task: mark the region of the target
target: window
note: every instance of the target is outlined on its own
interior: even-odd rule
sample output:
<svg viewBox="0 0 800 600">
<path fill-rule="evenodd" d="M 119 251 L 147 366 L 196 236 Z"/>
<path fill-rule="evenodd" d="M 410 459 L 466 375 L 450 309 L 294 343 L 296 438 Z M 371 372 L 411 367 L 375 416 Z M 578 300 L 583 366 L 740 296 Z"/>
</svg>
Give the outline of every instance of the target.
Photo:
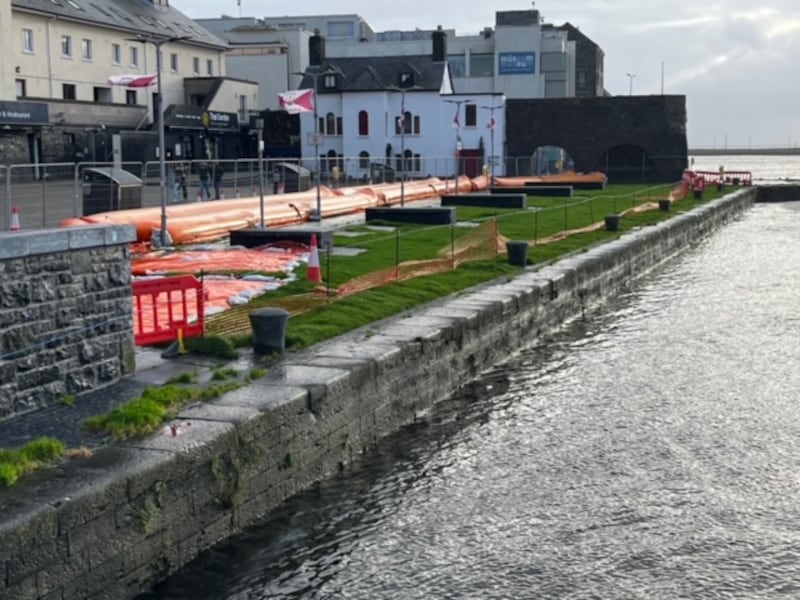
<svg viewBox="0 0 800 600">
<path fill-rule="evenodd" d="M 126 90 L 126 97 L 125 101 L 127 105 L 134 105 L 138 104 L 137 91 L 135 90 Z"/>
<path fill-rule="evenodd" d="M 23 41 L 23 51 L 27 53 L 34 53 L 34 39 L 33 30 L 29 29 L 22 29 Z"/>
<path fill-rule="evenodd" d="M 465 104 L 465 127 L 477 127 L 477 107 L 475 104 L 471 104 L 467 103 L 469 104 Z"/>
<path fill-rule="evenodd" d="M 121 48 L 120 44 L 114 43 L 111 48 L 112 52 L 112 63 L 116 65 L 120 65 L 122 60 L 121 57 Z"/>
<path fill-rule="evenodd" d="M 470 77 L 492 77 L 494 74 L 494 54 L 470 54 Z"/>
<path fill-rule="evenodd" d="M 358 136 L 369 136 L 369 119 L 367 111 L 361 110 L 358 115 Z"/>
<path fill-rule="evenodd" d="M 398 116 L 395 121 L 395 134 L 399 135 L 402 133 L 406 135 L 411 134 L 419 135 L 420 131 L 420 115 L 413 115 L 411 112 L 407 111 L 402 118 Z"/>
<path fill-rule="evenodd" d="M 213 60 L 208 58 L 206 68 L 207 66 L 207 75 L 212 76 L 213 74 Z"/>
<path fill-rule="evenodd" d="M 193 74 L 198 75 L 200 74 L 200 61 L 199 57 L 193 57 L 192 61 L 193 67 Z"/>
<path fill-rule="evenodd" d="M 26 81 L 22 79 L 16 79 L 15 84 L 16 96 L 19 98 L 27 96 L 26 89 Z"/>
<path fill-rule="evenodd" d="M 81 55 L 83 60 L 93 60 L 93 45 L 91 39 L 82 39 L 81 46 Z"/>
<path fill-rule="evenodd" d="M 63 99 L 68 100 L 76 100 L 76 86 L 73 84 L 68 84 L 64 83 L 66 84 L 62 84 L 62 93 Z"/>
<path fill-rule="evenodd" d="M 62 57 L 69 58 L 73 56 L 72 40 L 71 36 L 67 35 L 61 35 L 61 51 Z"/>
<path fill-rule="evenodd" d="M 366 151 L 361 151 L 359 154 L 359 168 L 364 169 L 368 169 L 370 161 L 370 154 Z"/>
<path fill-rule="evenodd" d="M 139 67 L 139 48 L 134 46 L 130 47 L 130 65 L 134 67 Z"/>
<path fill-rule="evenodd" d="M 171 53 L 170 58 L 170 68 L 172 72 L 178 72 L 179 68 L 179 64 L 178 55 L 177 53 Z"/>
<path fill-rule="evenodd" d="M 113 99 L 111 89 L 106 87 L 93 87 L 93 99 L 95 103 L 112 103 Z"/>
<path fill-rule="evenodd" d="M 331 89 L 336 87 L 336 75 L 331 74 L 329 75 L 325 75 L 324 80 L 324 87 L 328 89 Z"/>
<path fill-rule="evenodd" d="M 336 119 L 334 113 L 327 113 L 326 117 L 325 132 L 328 135 L 336 135 Z"/>
<path fill-rule="evenodd" d="M 450 73 L 453 78 L 462 78 L 466 76 L 466 64 L 464 55 L 457 55 L 453 56 L 448 56 L 448 64 Z"/>
</svg>

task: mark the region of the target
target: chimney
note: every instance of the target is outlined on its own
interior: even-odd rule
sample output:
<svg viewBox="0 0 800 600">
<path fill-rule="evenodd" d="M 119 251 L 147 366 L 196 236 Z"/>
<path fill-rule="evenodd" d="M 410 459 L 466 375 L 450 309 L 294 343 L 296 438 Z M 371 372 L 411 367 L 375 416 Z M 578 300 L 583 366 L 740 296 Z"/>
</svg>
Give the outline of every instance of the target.
<svg viewBox="0 0 800 600">
<path fill-rule="evenodd" d="M 433 57 L 433 62 L 446 62 L 447 58 L 447 37 L 441 25 L 438 25 L 436 30 L 432 34 Z"/>
<path fill-rule="evenodd" d="M 309 65 L 320 67 L 325 61 L 325 39 L 320 34 L 319 29 L 315 29 L 314 35 L 309 38 Z"/>
</svg>

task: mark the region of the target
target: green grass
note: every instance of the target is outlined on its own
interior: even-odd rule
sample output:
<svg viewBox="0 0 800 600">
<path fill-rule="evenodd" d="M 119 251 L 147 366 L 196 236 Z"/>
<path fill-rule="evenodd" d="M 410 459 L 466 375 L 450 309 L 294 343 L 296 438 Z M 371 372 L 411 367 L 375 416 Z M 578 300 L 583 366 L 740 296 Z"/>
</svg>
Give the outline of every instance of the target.
<svg viewBox="0 0 800 600">
<path fill-rule="evenodd" d="M 53 463 L 61 458 L 65 451 L 65 446 L 61 441 L 48 437 L 41 437 L 17 449 L 0 449 L 0 485 L 11 486 L 23 475 Z"/>
</svg>

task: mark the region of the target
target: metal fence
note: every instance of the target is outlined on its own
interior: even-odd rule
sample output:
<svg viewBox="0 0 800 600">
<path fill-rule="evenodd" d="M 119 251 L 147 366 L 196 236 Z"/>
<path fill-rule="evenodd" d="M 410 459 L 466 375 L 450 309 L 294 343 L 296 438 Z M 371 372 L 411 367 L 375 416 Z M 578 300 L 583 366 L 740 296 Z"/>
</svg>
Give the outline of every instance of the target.
<svg viewBox="0 0 800 600">
<path fill-rule="evenodd" d="M 477 157 L 422 158 L 410 156 L 403 163 L 399 157 L 384 157 L 379 163 L 376 157 L 351 157 L 331 156 L 318 158 L 288 158 L 264 159 L 260 166 L 258 159 L 167 161 L 164 194 L 167 203 L 194 202 L 215 198 L 226 199 L 257 196 L 262 190 L 265 195 L 309 189 L 317 184 L 316 172 L 320 173 L 319 184 L 332 187 L 396 183 L 403 177 L 406 181 L 435 177 L 450 179 L 457 174 L 480 175 L 484 168 Z M 9 228 L 13 206 L 18 209 L 21 228 L 49 228 L 59 226 L 63 221 L 92 213 L 128 208 L 160 206 L 162 199 L 160 161 L 116 163 L 96 162 L 0 165 L 0 215 L 3 231 Z M 515 177 L 535 175 L 541 173 L 541 165 L 534 156 L 508 158 L 495 169 L 495 175 Z M 645 162 L 631 174 L 641 181 L 649 180 L 650 167 Z M 207 181 L 203 182 L 203 173 L 207 171 Z"/>
</svg>

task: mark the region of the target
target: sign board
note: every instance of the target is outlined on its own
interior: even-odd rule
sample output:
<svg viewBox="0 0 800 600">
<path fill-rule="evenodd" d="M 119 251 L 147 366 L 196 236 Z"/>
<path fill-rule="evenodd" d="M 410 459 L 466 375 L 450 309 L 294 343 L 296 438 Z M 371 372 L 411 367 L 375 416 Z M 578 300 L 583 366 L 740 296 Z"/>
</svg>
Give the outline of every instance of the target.
<svg viewBox="0 0 800 600">
<path fill-rule="evenodd" d="M 323 145 L 323 135 L 319 133 L 308 133 L 308 145 L 312 146 L 316 146 L 318 147 Z"/>
<path fill-rule="evenodd" d="M 35 102 L 5 101 L 0 101 L 0 124 L 41 125 L 47 124 L 49 120 L 48 104 Z"/>
<path fill-rule="evenodd" d="M 500 52 L 498 56 L 499 66 L 498 71 L 499 75 L 531 74 L 536 74 L 536 56 L 535 52 Z"/>
<path fill-rule="evenodd" d="M 205 111 L 201 108 L 197 107 L 171 105 L 165 113 L 165 125 L 172 128 L 195 129 L 207 129 L 211 131 L 239 131 L 238 116 L 236 113 L 232 113 L 217 111 Z"/>
</svg>

